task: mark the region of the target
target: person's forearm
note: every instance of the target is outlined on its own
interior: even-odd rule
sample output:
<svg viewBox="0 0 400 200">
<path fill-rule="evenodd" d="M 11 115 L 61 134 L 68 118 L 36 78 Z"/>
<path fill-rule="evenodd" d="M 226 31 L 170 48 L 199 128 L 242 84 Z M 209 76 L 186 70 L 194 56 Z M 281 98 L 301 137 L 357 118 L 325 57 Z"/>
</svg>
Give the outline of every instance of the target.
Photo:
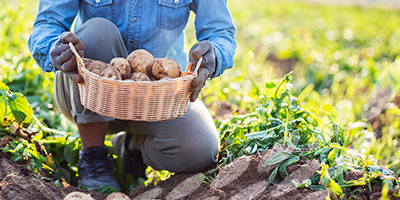
<svg viewBox="0 0 400 200">
<path fill-rule="evenodd" d="M 32 56 L 39 66 L 45 71 L 55 71 L 55 68 L 51 64 L 51 59 L 49 53 L 51 48 L 56 41 L 63 32 L 69 30 L 74 19 L 78 11 L 79 1 L 71 0 L 60 1 L 56 0 L 39 0 L 39 6 L 38 13 L 35 19 L 31 34 L 28 41 L 28 45 L 31 52 Z"/>
</svg>

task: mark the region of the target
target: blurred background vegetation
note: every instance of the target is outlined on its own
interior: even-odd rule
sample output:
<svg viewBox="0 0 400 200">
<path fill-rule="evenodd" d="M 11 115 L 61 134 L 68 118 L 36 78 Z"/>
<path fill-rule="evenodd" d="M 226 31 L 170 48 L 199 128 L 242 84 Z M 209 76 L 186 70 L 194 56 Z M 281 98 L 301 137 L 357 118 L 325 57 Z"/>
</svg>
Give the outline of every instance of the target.
<svg viewBox="0 0 400 200">
<path fill-rule="evenodd" d="M 235 66 L 220 77 L 211 80 L 203 91 L 201 97 L 215 118 L 216 123 L 232 115 L 252 112 L 259 104 L 259 95 L 263 94 L 266 82 L 283 77 L 288 71 L 293 71 L 292 92 L 300 100 L 306 99 L 307 95 L 320 105 L 327 103 L 333 105 L 337 109 L 350 140 L 349 144 L 360 156 L 373 158 L 375 163 L 387 167 L 400 174 L 400 145 L 398 141 L 400 127 L 399 114 L 400 99 L 396 94 L 398 90 L 400 77 L 397 56 L 400 51 L 400 13 L 397 9 L 365 7 L 347 5 L 329 5 L 290 0 L 249 0 L 245 1 L 229 0 L 228 4 L 237 28 L 236 37 L 238 46 L 235 56 Z M 73 134 L 71 140 L 76 142 L 77 131 L 71 122 L 67 121 L 54 106 L 53 95 L 53 73 L 43 73 L 31 57 L 26 42 L 30 34 L 37 9 L 37 1 L 20 0 L 12 1 L 0 0 L 0 80 L 10 87 L 11 91 L 22 93 L 26 96 L 32 107 L 36 116 L 48 127 Z M 381 107 L 383 111 L 379 115 L 365 118 L 364 113 L 371 109 L 364 105 L 372 91 L 384 92 L 379 96 L 387 98 Z M 194 36 L 193 15 L 186 31 L 188 48 L 196 42 Z M 375 83 L 383 87 L 374 88 Z"/>
</svg>

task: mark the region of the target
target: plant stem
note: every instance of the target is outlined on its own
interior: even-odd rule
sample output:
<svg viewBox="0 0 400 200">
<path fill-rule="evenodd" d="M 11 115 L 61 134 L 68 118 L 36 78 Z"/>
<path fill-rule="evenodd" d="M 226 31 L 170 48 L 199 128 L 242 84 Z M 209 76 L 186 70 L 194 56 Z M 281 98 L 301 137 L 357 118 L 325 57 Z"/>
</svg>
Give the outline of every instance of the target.
<svg viewBox="0 0 400 200">
<path fill-rule="evenodd" d="M 67 134 L 66 132 L 60 131 L 46 127 L 45 127 L 35 115 L 32 115 L 32 116 L 36 123 L 43 131 L 56 134 L 61 134 L 66 136 Z"/>
</svg>

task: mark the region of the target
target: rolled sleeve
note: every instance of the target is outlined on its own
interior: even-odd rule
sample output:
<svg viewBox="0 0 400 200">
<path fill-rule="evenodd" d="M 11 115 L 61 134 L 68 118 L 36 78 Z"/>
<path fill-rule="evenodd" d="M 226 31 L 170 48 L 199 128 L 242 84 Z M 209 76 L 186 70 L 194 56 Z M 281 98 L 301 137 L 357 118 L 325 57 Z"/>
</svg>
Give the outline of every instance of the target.
<svg viewBox="0 0 400 200">
<path fill-rule="evenodd" d="M 36 35 L 36 36 L 32 33 L 28 41 L 28 45 L 32 54 L 32 56 L 36 62 L 43 70 L 43 71 L 48 72 L 55 71 L 55 68 L 51 65 L 51 61 L 50 52 L 51 48 L 57 40 L 61 34 L 62 32 L 57 33 L 53 31 L 53 33 L 43 34 L 41 35 L 43 36 Z"/>
<path fill-rule="evenodd" d="M 79 6 L 79 1 L 71 0 L 62 1 L 52 0 L 40 0 L 38 13 L 35 19 L 31 34 L 28 40 L 28 46 L 31 52 L 33 58 L 40 67 L 46 72 L 55 71 L 55 68 L 52 66 L 51 61 L 50 52 L 51 48 L 63 32 L 70 30 L 72 22 L 77 14 Z"/>
<path fill-rule="evenodd" d="M 228 8 L 226 0 L 194 0 L 190 7 L 190 9 L 194 11 L 196 15 L 195 20 L 196 37 L 199 42 L 205 40 L 210 41 L 214 46 L 217 59 L 217 64 L 215 73 L 210 77 L 212 78 L 220 76 L 225 70 L 233 67 L 234 63 L 233 57 L 234 57 L 236 46 L 236 42 L 234 37 L 236 29 L 232 18 Z"/>
</svg>

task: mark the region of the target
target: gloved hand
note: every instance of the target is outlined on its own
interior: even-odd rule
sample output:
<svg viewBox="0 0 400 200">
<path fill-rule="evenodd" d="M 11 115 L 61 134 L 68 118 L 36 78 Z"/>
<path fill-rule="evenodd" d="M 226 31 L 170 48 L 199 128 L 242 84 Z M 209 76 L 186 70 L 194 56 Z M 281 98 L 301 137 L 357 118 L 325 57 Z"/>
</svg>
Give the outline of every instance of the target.
<svg viewBox="0 0 400 200">
<path fill-rule="evenodd" d="M 54 66 L 55 67 L 63 72 L 72 80 L 76 83 L 81 83 L 84 81 L 82 76 L 77 73 L 77 68 L 76 57 L 70 49 L 69 42 L 75 45 L 74 46 L 80 56 L 83 57 L 84 53 L 83 52 L 84 47 L 84 43 L 78 39 L 74 33 L 70 32 L 64 32 L 52 48 L 50 52 L 51 59 Z"/>
<path fill-rule="evenodd" d="M 193 63 L 193 65 L 192 69 L 196 69 L 195 68 L 200 57 L 202 56 L 203 58 L 201 65 L 199 69 L 197 77 L 192 81 L 191 88 L 190 90 L 192 93 L 190 97 L 190 101 L 193 102 L 198 98 L 200 92 L 205 85 L 206 84 L 206 80 L 215 72 L 217 64 L 214 49 L 212 43 L 206 40 L 205 40 L 192 47 L 189 54 L 189 61 Z"/>
</svg>

